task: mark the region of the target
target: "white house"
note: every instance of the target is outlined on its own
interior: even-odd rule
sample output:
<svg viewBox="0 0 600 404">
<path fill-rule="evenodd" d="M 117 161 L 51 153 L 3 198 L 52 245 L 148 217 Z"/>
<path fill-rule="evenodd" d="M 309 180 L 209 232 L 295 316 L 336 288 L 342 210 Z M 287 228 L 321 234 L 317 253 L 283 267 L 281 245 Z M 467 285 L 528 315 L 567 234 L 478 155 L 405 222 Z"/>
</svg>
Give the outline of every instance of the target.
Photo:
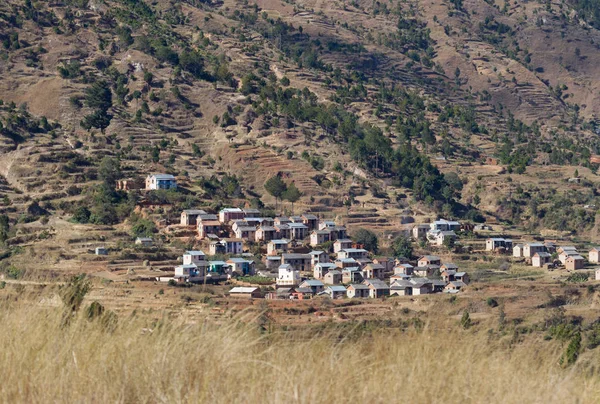
<svg viewBox="0 0 600 404">
<path fill-rule="evenodd" d="M 187 251 L 183 255 L 183 265 L 196 264 L 202 261 L 206 261 L 206 256 L 204 252 L 199 250 L 195 251 Z"/>
<path fill-rule="evenodd" d="M 145 184 L 145 189 L 148 190 L 171 189 L 176 189 L 177 187 L 176 179 L 173 175 L 167 174 L 150 174 L 146 179 Z"/>
<path fill-rule="evenodd" d="M 281 264 L 278 269 L 278 276 L 276 282 L 277 286 L 291 286 L 296 285 L 301 281 L 300 275 L 300 271 L 296 270 L 292 265 L 288 264 Z"/>
</svg>

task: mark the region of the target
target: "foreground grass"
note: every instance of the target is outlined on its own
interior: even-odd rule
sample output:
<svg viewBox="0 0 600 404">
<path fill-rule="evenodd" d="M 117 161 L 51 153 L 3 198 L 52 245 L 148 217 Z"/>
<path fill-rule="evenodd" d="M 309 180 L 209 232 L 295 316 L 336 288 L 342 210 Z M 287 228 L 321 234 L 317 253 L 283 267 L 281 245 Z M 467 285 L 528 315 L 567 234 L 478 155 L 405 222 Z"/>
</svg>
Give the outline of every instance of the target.
<svg viewBox="0 0 600 404">
<path fill-rule="evenodd" d="M 443 332 L 427 324 L 421 331 L 381 330 L 345 339 L 327 335 L 311 338 L 292 331 L 284 333 L 264 333 L 257 327 L 252 314 L 218 323 L 207 318 L 199 324 L 188 324 L 180 320 L 153 320 L 140 316 L 122 317 L 114 328 L 98 320 L 90 321 L 81 314 L 65 327 L 61 325 L 61 309 L 37 309 L 13 304 L 0 306 L 0 400 L 4 402 L 170 402 L 297 402 L 301 403 L 358 401 L 371 403 L 407 401 L 413 403 L 441 402 L 446 403 L 511 403 L 598 402 L 600 395 L 600 378 L 586 364 L 599 357 L 582 359 L 573 367 L 565 369 L 557 364 L 564 347 L 554 343 L 543 344 L 533 338 L 509 347 L 503 341 L 491 340 L 485 331 L 455 329 Z"/>
</svg>

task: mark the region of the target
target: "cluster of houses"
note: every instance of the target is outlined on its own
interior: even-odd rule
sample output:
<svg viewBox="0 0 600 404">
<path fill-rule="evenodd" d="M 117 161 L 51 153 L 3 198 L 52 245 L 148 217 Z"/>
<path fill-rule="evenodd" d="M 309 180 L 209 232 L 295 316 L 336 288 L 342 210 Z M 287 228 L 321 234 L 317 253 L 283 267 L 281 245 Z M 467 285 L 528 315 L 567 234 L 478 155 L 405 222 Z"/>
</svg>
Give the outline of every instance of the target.
<svg viewBox="0 0 600 404">
<path fill-rule="evenodd" d="M 374 257 L 368 250 L 348 237 L 346 228 L 330 220 L 323 220 L 314 215 L 306 213 L 298 216 L 269 218 L 261 216 L 257 209 L 225 208 L 214 215 L 198 209 L 184 210 L 181 214 L 181 225 L 196 228 L 198 235 L 208 246 L 209 256 L 221 255 L 236 256 L 225 261 L 212 261 L 201 251 L 189 251 L 182 257 L 182 265 L 175 267 L 175 279 L 180 282 L 194 282 L 217 281 L 234 277 L 257 274 L 272 278 L 277 290 L 267 294 L 266 298 L 305 299 L 320 295 L 336 298 L 345 297 L 369 297 L 374 298 L 392 295 L 418 295 L 445 291 L 451 293 L 456 293 L 469 282 L 468 275 L 451 263 L 442 264 L 440 258 L 435 256 L 423 256 L 412 265 L 404 258 Z M 265 270 L 257 270 L 256 263 L 250 254 L 244 252 L 244 247 L 249 243 L 257 243 L 266 247 L 262 260 Z M 431 229 L 432 234 L 440 234 L 460 228 L 457 222 L 437 221 Z M 238 286 L 230 291 L 231 296 L 257 297 L 256 289 Z"/>
<path fill-rule="evenodd" d="M 511 239 L 499 238 L 488 238 L 486 241 L 486 251 L 512 252 L 513 257 L 519 258 L 523 258 L 534 267 L 550 269 L 560 266 L 564 266 L 568 270 L 574 270 L 583 269 L 587 263 L 600 263 L 600 247 L 595 247 L 589 250 L 589 255 L 587 261 L 577 250 L 576 246 L 558 246 L 553 242 L 537 242 L 514 244 Z"/>
<path fill-rule="evenodd" d="M 283 264 L 278 267 L 277 290 L 269 293 L 264 297 L 272 299 L 291 299 L 302 300 L 320 296 L 326 296 L 332 298 L 377 298 L 396 295 L 402 296 L 411 295 L 420 295 L 441 292 L 456 293 L 470 282 L 467 273 L 459 271 L 457 265 L 450 263 L 442 264 L 440 257 L 427 255 L 418 259 L 415 267 L 404 258 L 391 259 L 384 257 L 369 259 L 367 250 L 359 248 L 346 248 L 337 250 L 335 261 L 322 261 L 329 255 L 319 251 L 314 251 L 308 254 L 294 254 L 294 258 L 297 262 L 304 261 L 303 266 L 308 266 L 310 257 L 320 257 L 312 259 L 312 277 L 302 278 L 301 265 Z"/>
<path fill-rule="evenodd" d="M 457 237 L 456 231 L 461 231 L 461 224 L 456 221 L 449 221 L 444 219 L 440 219 L 428 224 L 419 224 L 413 227 L 412 231 L 412 235 L 415 240 L 426 240 L 431 244 L 441 246 L 448 242 L 448 240 L 455 240 Z"/>
</svg>

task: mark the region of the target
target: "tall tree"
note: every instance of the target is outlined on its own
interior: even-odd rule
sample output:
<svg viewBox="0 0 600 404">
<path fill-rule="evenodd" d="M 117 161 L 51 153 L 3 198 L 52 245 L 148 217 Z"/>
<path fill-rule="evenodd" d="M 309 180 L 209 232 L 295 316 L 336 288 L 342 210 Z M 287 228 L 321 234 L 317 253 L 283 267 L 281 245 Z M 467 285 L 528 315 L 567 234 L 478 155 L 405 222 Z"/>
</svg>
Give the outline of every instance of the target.
<svg viewBox="0 0 600 404">
<path fill-rule="evenodd" d="M 296 184 L 292 183 L 287 187 L 287 189 L 283 194 L 283 199 L 290 201 L 292 205 L 292 214 L 294 211 L 294 203 L 298 201 L 302 195 L 302 194 L 299 190 L 295 185 Z"/>
<path fill-rule="evenodd" d="M 378 239 L 375 233 L 369 230 L 365 229 L 359 229 L 354 236 L 355 241 L 359 244 L 363 244 L 364 248 L 377 254 L 378 248 Z"/>
<path fill-rule="evenodd" d="M 276 210 L 277 208 L 277 200 L 281 198 L 287 190 L 287 186 L 283 180 L 277 175 L 275 175 L 266 181 L 264 187 L 270 194 L 276 198 Z"/>
<path fill-rule="evenodd" d="M 396 256 L 401 257 L 411 258 L 413 250 L 410 240 L 406 237 L 401 235 L 395 239 L 392 245 L 392 248 Z"/>
</svg>

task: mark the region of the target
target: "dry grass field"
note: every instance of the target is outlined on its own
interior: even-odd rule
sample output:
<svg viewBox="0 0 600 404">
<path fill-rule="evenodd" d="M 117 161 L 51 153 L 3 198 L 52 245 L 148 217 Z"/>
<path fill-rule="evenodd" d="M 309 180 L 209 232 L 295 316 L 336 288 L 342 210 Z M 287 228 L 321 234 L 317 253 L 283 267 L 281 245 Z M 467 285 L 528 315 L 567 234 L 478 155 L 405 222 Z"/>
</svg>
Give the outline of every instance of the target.
<svg viewBox="0 0 600 404">
<path fill-rule="evenodd" d="M 600 381 L 597 368 L 598 352 L 581 358 L 575 366 L 565 369 L 558 364 L 563 349 L 559 343 L 541 344 L 536 335 L 526 336 L 520 343 L 510 343 L 511 336 L 493 337 L 480 326 L 475 330 L 439 329 L 431 322 L 421 328 L 373 330 L 367 333 L 349 329 L 343 338 L 337 326 L 331 325 L 312 337 L 303 332 L 261 332 L 252 313 L 244 312 L 229 319 L 216 322 L 206 318 L 193 323 L 166 317 L 154 319 L 139 314 L 119 318 L 116 327 L 99 320 L 91 321 L 80 315 L 66 327 L 61 327 L 61 311 L 56 309 L 41 310 L 22 303 L 3 303 L 0 318 L 2 329 L 0 333 L 0 396 L 2 402 L 121 402 L 125 403 L 158 402 L 287 402 L 310 403 L 338 401 L 438 403 L 595 403 L 600 395 Z"/>
</svg>

